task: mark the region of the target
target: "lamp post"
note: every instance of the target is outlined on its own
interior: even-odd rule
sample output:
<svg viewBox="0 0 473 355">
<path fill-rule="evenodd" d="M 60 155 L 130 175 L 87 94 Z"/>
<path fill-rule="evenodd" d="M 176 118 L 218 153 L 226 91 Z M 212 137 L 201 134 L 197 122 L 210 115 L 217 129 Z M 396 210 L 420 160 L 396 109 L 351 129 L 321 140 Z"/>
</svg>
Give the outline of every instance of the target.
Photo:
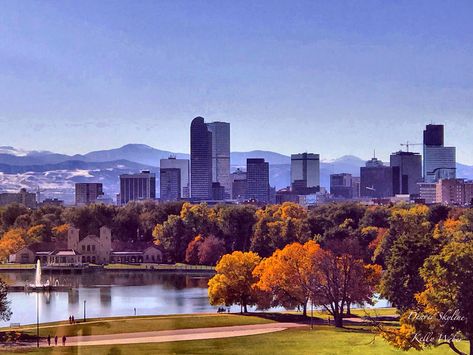
<svg viewBox="0 0 473 355">
<path fill-rule="evenodd" d="M 84 324 L 86 321 L 86 300 L 84 300 Z"/>
<path fill-rule="evenodd" d="M 37 318 L 36 325 L 36 330 L 37 346 L 39 349 L 39 293 L 37 289 L 36 292 L 36 314 Z"/>
</svg>

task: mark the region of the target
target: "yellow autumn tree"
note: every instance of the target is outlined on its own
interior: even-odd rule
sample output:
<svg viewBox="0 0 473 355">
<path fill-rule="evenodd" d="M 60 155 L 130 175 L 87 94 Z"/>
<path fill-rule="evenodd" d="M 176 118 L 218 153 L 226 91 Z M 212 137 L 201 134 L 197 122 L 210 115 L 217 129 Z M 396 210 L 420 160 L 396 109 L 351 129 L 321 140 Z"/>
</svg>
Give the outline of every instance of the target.
<svg viewBox="0 0 473 355">
<path fill-rule="evenodd" d="M 216 266 L 216 275 L 208 281 L 208 292 L 210 304 L 215 305 L 224 305 L 228 306 L 234 304 L 240 305 L 242 311 L 247 312 L 247 306 L 256 304 L 257 300 L 257 293 L 253 285 L 257 282 L 257 277 L 252 273 L 262 259 L 254 252 L 244 252 L 236 251 L 231 254 L 227 254 L 222 257 Z"/>
</svg>

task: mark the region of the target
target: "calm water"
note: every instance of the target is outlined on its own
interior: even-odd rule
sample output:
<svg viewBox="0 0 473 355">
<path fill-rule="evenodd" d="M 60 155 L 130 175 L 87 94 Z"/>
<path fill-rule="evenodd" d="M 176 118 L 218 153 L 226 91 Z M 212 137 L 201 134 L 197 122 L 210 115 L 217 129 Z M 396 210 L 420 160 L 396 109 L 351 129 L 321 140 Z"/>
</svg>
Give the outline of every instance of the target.
<svg viewBox="0 0 473 355">
<path fill-rule="evenodd" d="M 49 280 L 50 284 L 68 285 L 73 287 L 71 291 L 44 293 L 38 293 L 40 316 L 40 322 L 48 322 L 68 319 L 69 315 L 73 315 L 77 319 L 82 319 L 84 312 L 84 299 L 86 303 L 86 318 L 134 315 L 134 307 L 138 315 L 174 314 L 216 312 L 217 307 L 209 306 L 207 294 L 207 283 L 211 275 L 197 274 L 112 271 L 114 272 L 98 272 L 74 275 L 66 274 L 53 274 L 43 273 L 42 282 Z M 11 303 L 12 316 L 10 322 L 0 322 L 0 326 L 5 326 L 11 323 L 31 324 L 36 322 L 36 293 L 12 292 L 8 296 Z M 11 285 L 23 285 L 34 282 L 34 270 L 17 272 L 0 272 L 0 277 Z M 382 300 L 375 307 L 386 307 L 387 303 Z M 234 306 L 230 311 L 235 312 L 239 311 L 239 306 Z"/>
<path fill-rule="evenodd" d="M 83 317 L 85 299 L 86 303 L 86 317 L 99 317 L 129 315 L 133 315 L 135 307 L 137 315 L 168 314 L 211 312 L 215 312 L 216 308 L 209 305 L 207 294 L 207 283 L 211 275 L 144 272 L 117 272 L 99 272 L 75 275 L 43 274 L 42 281 L 49 280 L 50 284 L 55 284 L 57 280 L 62 285 L 69 285 L 73 287 L 71 291 L 44 293 L 39 293 L 40 322 L 47 322 L 68 319 L 69 315 L 73 315 L 78 319 Z M 0 322 L 0 326 L 16 323 L 27 324 L 36 322 L 36 293 L 12 292 L 7 296 L 11 303 L 12 316 L 9 322 Z M 34 278 L 34 271 L 0 273 L 0 278 L 12 285 L 24 285 L 31 282 Z"/>
</svg>

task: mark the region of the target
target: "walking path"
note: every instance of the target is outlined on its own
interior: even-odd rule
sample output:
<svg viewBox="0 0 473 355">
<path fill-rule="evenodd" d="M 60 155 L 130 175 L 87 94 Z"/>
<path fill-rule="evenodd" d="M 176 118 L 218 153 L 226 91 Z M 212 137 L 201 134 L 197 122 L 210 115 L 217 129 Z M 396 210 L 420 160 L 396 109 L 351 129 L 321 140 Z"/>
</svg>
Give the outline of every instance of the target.
<svg viewBox="0 0 473 355">
<path fill-rule="evenodd" d="M 284 330 L 289 328 L 302 327 L 307 325 L 294 323 L 270 323 L 263 324 L 236 326 L 217 327 L 160 331 L 113 334 L 105 335 L 76 336 L 67 338 L 66 346 L 81 346 L 104 345 L 131 344 L 142 343 L 155 343 L 192 340 L 213 339 L 243 336 L 262 334 Z M 43 341 L 40 346 L 47 347 L 47 343 Z"/>
</svg>

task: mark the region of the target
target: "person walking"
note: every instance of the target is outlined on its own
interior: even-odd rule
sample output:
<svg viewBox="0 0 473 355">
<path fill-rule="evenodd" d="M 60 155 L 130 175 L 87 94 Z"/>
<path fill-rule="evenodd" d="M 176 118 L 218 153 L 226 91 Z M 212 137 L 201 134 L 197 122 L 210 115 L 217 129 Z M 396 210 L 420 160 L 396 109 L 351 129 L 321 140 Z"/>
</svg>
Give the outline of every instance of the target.
<svg viewBox="0 0 473 355">
<path fill-rule="evenodd" d="M 55 346 L 57 346 L 58 340 L 58 336 L 56 335 L 54 339 L 55 343 Z"/>
<path fill-rule="evenodd" d="M 75 324 L 75 318 L 72 314 L 71 318 L 72 320 L 72 324 Z"/>
<path fill-rule="evenodd" d="M 51 344 L 51 337 L 49 333 L 47 338 L 48 346 L 52 345 Z"/>
<path fill-rule="evenodd" d="M 62 338 L 62 343 L 64 347 L 66 343 L 66 337 L 65 334 Z"/>
</svg>

